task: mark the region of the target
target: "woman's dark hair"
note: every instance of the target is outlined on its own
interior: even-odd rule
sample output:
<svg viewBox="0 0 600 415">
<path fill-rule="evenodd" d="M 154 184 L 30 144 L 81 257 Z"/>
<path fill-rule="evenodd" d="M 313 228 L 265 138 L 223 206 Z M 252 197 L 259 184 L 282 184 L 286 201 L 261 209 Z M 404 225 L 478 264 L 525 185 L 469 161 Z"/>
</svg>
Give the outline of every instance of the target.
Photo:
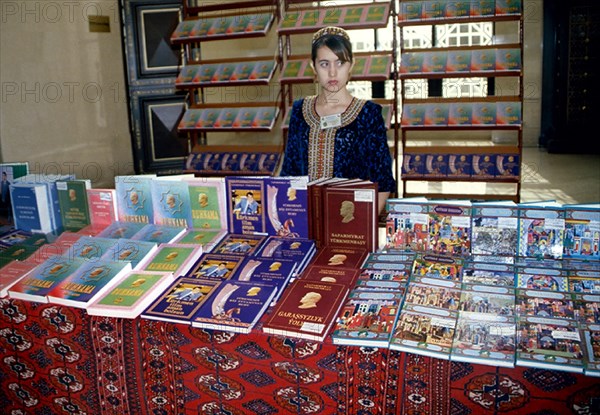
<svg viewBox="0 0 600 415">
<path fill-rule="evenodd" d="M 313 63 L 316 63 L 317 52 L 321 47 L 326 46 L 343 62 L 352 62 L 353 60 L 352 46 L 349 40 L 339 35 L 326 34 L 316 39 L 312 44 L 312 50 L 311 55 Z"/>
</svg>

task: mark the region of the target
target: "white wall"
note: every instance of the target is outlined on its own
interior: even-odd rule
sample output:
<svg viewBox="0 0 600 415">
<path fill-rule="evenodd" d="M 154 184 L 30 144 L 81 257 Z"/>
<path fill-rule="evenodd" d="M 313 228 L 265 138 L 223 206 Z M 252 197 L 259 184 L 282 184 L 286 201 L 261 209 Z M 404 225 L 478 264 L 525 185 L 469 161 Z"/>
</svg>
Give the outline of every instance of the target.
<svg viewBox="0 0 600 415">
<path fill-rule="evenodd" d="M 80 178 L 92 179 L 94 187 L 113 186 L 115 174 L 132 174 L 133 168 L 121 43 L 121 34 L 118 16 L 118 0 L 72 1 L 18 1 L 2 0 L 0 18 L 0 153 L 2 161 L 29 161 L 31 172 L 42 173 L 73 172 Z M 89 15 L 107 15 L 110 20 L 110 33 L 89 33 Z"/>
</svg>

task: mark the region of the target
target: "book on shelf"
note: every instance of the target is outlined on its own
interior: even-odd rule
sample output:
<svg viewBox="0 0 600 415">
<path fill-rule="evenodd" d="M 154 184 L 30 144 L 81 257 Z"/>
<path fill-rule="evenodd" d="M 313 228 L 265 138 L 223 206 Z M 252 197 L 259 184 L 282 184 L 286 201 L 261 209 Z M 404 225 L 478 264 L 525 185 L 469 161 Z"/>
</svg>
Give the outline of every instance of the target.
<svg viewBox="0 0 600 415">
<path fill-rule="evenodd" d="M 399 22 L 413 21 L 417 21 L 422 19 L 421 15 L 422 13 L 422 2 L 418 1 L 412 2 L 400 2 L 400 7 Z"/>
<path fill-rule="evenodd" d="M 185 276 L 191 278 L 195 278 L 225 280 L 229 279 L 242 265 L 246 259 L 244 256 L 212 253 L 203 253 L 197 262 Z"/>
<path fill-rule="evenodd" d="M 473 108 L 470 103 L 455 102 L 449 103 L 448 114 L 448 126 L 468 126 L 472 125 L 472 112 Z"/>
<path fill-rule="evenodd" d="M 47 294 L 61 281 L 68 277 L 87 261 L 83 259 L 77 258 L 71 258 L 60 255 L 56 255 L 49 258 L 29 272 L 26 277 L 21 279 L 9 288 L 8 292 L 10 298 L 43 303 L 48 303 Z"/>
<path fill-rule="evenodd" d="M 262 325 L 262 330 L 267 334 L 306 339 L 314 341 L 323 341 L 329 332 L 348 294 L 348 287 L 342 284 L 330 283 L 298 279 L 288 286 Z"/>
<path fill-rule="evenodd" d="M 521 159 L 520 155 L 515 153 L 516 154 L 500 154 L 496 155 L 496 169 L 495 167 L 496 174 L 496 178 L 505 178 L 516 179 L 520 178 L 521 172 Z"/>
<path fill-rule="evenodd" d="M 581 326 L 581 334 L 583 343 L 585 360 L 585 365 L 584 374 L 591 376 L 600 376 L 600 324 L 586 324 Z"/>
<path fill-rule="evenodd" d="M 188 182 L 184 180 L 177 180 L 156 178 L 150 181 L 150 198 L 152 205 L 153 217 L 150 223 L 155 225 L 183 228 L 193 226 L 192 216 L 192 212 Z"/>
<path fill-rule="evenodd" d="M 425 20 L 438 19 L 442 19 L 445 15 L 445 11 L 446 1 L 434 0 L 425 0 L 427 1 L 422 1 L 421 18 Z"/>
<path fill-rule="evenodd" d="M 91 188 L 86 190 L 87 194 L 91 225 L 95 228 L 102 229 L 106 227 L 117 220 L 117 201 L 116 190 L 111 188 Z"/>
<path fill-rule="evenodd" d="M 576 321 L 572 320 L 534 317 L 519 317 L 517 321 L 517 335 L 516 364 L 520 366 L 561 370 L 579 373 L 583 373 L 584 369 L 583 341 Z"/>
<path fill-rule="evenodd" d="M 135 269 L 152 255 L 158 248 L 158 244 L 154 242 L 134 240 L 132 239 L 121 238 L 116 240 L 114 245 L 109 248 L 107 252 L 105 252 L 101 258 L 116 261 L 130 262 L 134 270 Z"/>
<path fill-rule="evenodd" d="M 87 190 L 91 189 L 91 179 L 72 179 L 74 180 L 60 181 L 56 182 L 60 211 L 63 229 L 71 231 L 77 231 L 91 224 L 91 219 L 89 207 Z"/>
<path fill-rule="evenodd" d="M 413 154 L 408 153 L 404 154 L 403 153 L 401 172 L 403 178 L 423 178 L 425 171 L 425 155 L 419 154 Z"/>
<path fill-rule="evenodd" d="M 259 80 L 264 81 L 269 81 L 272 77 L 277 67 L 277 62 L 274 60 L 261 60 L 255 62 L 252 66 L 251 70 L 248 76 L 248 81 L 255 81 Z"/>
<path fill-rule="evenodd" d="M 428 205 L 429 233 L 429 238 L 427 246 L 427 250 L 437 253 L 449 255 L 459 255 L 464 256 L 470 254 L 471 244 L 471 211 L 472 205 L 470 201 L 464 200 L 429 200 Z"/>
<path fill-rule="evenodd" d="M 517 246 L 517 255 L 520 257 L 546 259 L 550 258 L 557 259 L 562 258 L 564 244 L 565 214 L 563 205 L 555 201 L 539 201 L 541 202 L 521 203 L 518 204 L 519 217 L 519 238 Z"/>
<path fill-rule="evenodd" d="M 115 239 L 124 238 L 132 238 L 135 234 L 141 230 L 146 226 L 147 222 L 135 222 L 121 221 L 117 221 L 112 223 L 106 227 L 100 232 L 95 237 Z"/>
<path fill-rule="evenodd" d="M 180 277 L 174 280 L 145 310 L 141 312 L 140 317 L 146 319 L 171 322 L 191 325 L 193 317 L 204 302 L 208 300 L 213 292 L 219 287 L 221 281 L 215 280 L 208 280 Z"/>
<path fill-rule="evenodd" d="M 490 255 L 498 255 L 515 256 L 518 238 L 518 212 L 516 203 L 512 201 L 491 201 L 487 202 L 473 202 L 472 206 L 471 249 L 471 254 Z"/>
<path fill-rule="evenodd" d="M 220 112 L 212 127 L 218 129 L 228 129 L 233 127 L 233 123 L 237 116 L 240 111 L 240 108 L 223 108 Z"/>
<path fill-rule="evenodd" d="M 4 262 L 0 269 L 0 298 L 4 298 L 8 296 L 8 290 L 21 279 L 23 278 L 36 267 L 36 263 L 17 261 L 13 260 L 9 260 Z"/>
<path fill-rule="evenodd" d="M 181 227 L 151 223 L 145 225 L 129 239 L 143 241 L 154 242 L 158 244 L 171 243 L 180 237 L 188 229 L 185 227 Z"/>
<path fill-rule="evenodd" d="M 0 225 L 13 225 L 14 223 L 10 192 L 10 187 L 14 180 L 25 175 L 29 174 L 29 162 L 4 162 L 0 164 Z"/>
<path fill-rule="evenodd" d="M 475 102 L 471 104 L 472 106 L 472 125 L 477 126 L 485 126 L 496 125 L 496 103 L 492 102 Z"/>
<path fill-rule="evenodd" d="M 441 178 L 446 177 L 447 173 L 448 165 L 448 154 L 443 154 L 437 153 L 435 154 L 427 154 L 425 160 L 423 175 L 424 178 Z"/>
<path fill-rule="evenodd" d="M 466 17 L 470 17 L 471 8 L 470 10 L 471 5 L 471 1 L 450 1 L 446 3 L 444 12 L 444 16 L 448 18 Z"/>
<path fill-rule="evenodd" d="M 132 319 L 136 318 L 173 282 L 174 278 L 173 273 L 163 272 L 154 272 L 134 270 L 127 273 L 112 286 L 111 289 L 89 305 L 86 309 L 89 315 Z"/>
<path fill-rule="evenodd" d="M 186 275 L 199 259 L 203 252 L 201 245 L 196 245 L 173 243 L 163 243 L 159 245 L 157 250 L 140 265 L 139 269 L 145 271 L 172 272 L 176 278 L 180 276 Z"/>
<path fill-rule="evenodd" d="M 433 314 L 423 312 L 418 306 L 404 303 L 395 324 L 394 328 L 390 337 L 389 349 L 430 356 L 442 359 L 449 360 L 451 355 L 452 345 L 458 317 L 456 311 L 439 309 Z"/>
<path fill-rule="evenodd" d="M 443 73 L 446 71 L 447 59 L 447 51 L 432 51 L 424 54 L 422 68 L 423 73 Z"/>
<path fill-rule="evenodd" d="M 472 54 L 470 50 L 449 50 L 447 53 L 446 65 L 445 69 L 446 73 L 460 73 L 469 72 L 471 69 L 471 56 Z"/>
<path fill-rule="evenodd" d="M 470 17 L 493 16 L 495 13 L 495 0 L 479 0 L 471 2 L 470 13 Z"/>
<path fill-rule="evenodd" d="M 249 107 L 240 109 L 232 123 L 232 128 L 251 128 L 252 124 L 258 113 L 258 108 Z M 237 165 L 234 166 L 231 159 L 224 167 L 228 167 L 224 170 L 235 171 L 239 171 L 240 167 L 239 162 L 239 155 L 236 155 L 235 160 Z"/>
<path fill-rule="evenodd" d="M 267 237 L 263 235 L 241 234 L 228 233 L 223 238 L 211 251 L 216 254 L 238 255 L 245 256 L 253 255 L 259 249 Z"/>
<path fill-rule="evenodd" d="M 170 36 L 171 41 L 179 39 L 184 39 L 190 37 L 196 23 L 201 20 L 182 20 L 177 26 Z"/>
<path fill-rule="evenodd" d="M 427 105 L 418 103 L 404 103 L 402 107 L 402 111 L 401 124 L 402 127 L 419 127 L 424 126 L 425 118 L 425 112 Z"/>
<path fill-rule="evenodd" d="M 52 221 L 49 207 L 51 202 L 48 199 L 47 187 L 43 184 L 15 183 L 10 185 L 10 199 L 12 212 L 12 216 L 15 228 L 29 232 L 50 233 L 55 229 Z"/>
<path fill-rule="evenodd" d="M 496 103 L 496 124 L 500 126 L 520 126 L 522 123 L 522 107 L 521 102 L 511 101 L 501 101 Z"/>
<path fill-rule="evenodd" d="M 121 175 L 115 176 L 115 188 L 117 196 L 117 206 L 118 220 L 124 222 L 152 223 L 154 216 L 152 199 L 151 184 L 152 180 L 158 176 L 151 174 L 144 174 L 142 175 Z"/>
<path fill-rule="evenodd" d="M 461 179 L 471 177 L 472 171 L 472 155 L 468 154 L 448 154 L 448 169 L 447 178 Z"/>
<path fill-rule="evenodd" d="M 76 270 L 66 278 L 56 283 L 53 287 L 46 295 L 49 303 L 58 304 L 79 308 L 85 308 L 109 290 L 122 276 L 131 271 L 131 263 L 100 259 L 86 261 Z"/>
<path fill-rule="evenodd" d="M 303 176 L 285 177 L 279 176 L 265 178 L 266 202 L 266 214 L 267 218 L 265 231 L 269 235 L 292 238 L 308 238 L 309 229 L 308 220 L 308 176 Z"/>
<path fill-rule="evenodd" d="M 401 59 L 400 74 L 421 74 L 425 71 L 423 69 L 424 59 L 425 53 L 411 52 L 405 52 L 401 54 Z"/>
<path fill-rule="evenodd" d="M 495 0 L 495 12 L 496 16 L 513 15 L 517 15 L 522 13 L 522 0 Z"/>
<path fill-rule="evenodd" d="M 518 71 L 522 69 L 521 54 L 521 50 L 518 48 L 496 48 L 495 71 Z"/>
<path fill-rule="evenodd" d="M 193 317 L 191 325 L 195 327 L 234 332 L 239 333 L 249 333 L 263 315 L 271 303 L 278 289 L 274 283 L 251 281 L 230 280 L 221 282 L 208 300 L 203 303 Z"/>
<path fill-rule="evenodd" d="M 31 174 L 31 173 L 15 179 L 13 183 L 32 184 L 43 184 L 46 188 L 48 203 L 45 207 L 49 214 L 51 223 L 51 232 L 39 232 L 42 233 L 48 233 L 61 230 L 63 226 L 62 221 L 56 184 L 58 181 L 71 180 L 75 179 L 75 174 L 66 174 L 62 175 L 58 174 L 54 175 L 42 174 Z"/>
<path fill-rule="evenodd" d="M 493 154 L 472 154 L 472 168 L 471 177 L 478 179 L 489 179 L 493 178 L 497 176 L 495 157 Z"/>
<path fill-rule="evenodd" d="M 479 72 L 494 71 L 496 68 L 496 54 L 494 49 L 475 49 L 471 51 L 471 63 L 470 68 L 471 72 Z"/>
<path fill-rule="evenodd" d="M 460 311 L 456 326 L 450 358 L 453 361 L 465 362 L 504 367 L 514 367 L 516 346 L 515 316 L 506 316 L 483 313 Z"/>
<path fill-rule="evenodd" d="M 365 74 L 368 77 L 378 77 L 383 78 L 387 80 L 389 77 L 391 68 L 392 60 L 392 55 L 374 55 L 369 57 L 369 64 Z"/>
<path fill-rule="evenodd" d="M 573 258 L 591 261 L 595 261 L 600 264 L 600 223 L 600 203 L 583 203 L 579 204 L 564 204 L 565 219 L 564 243 L 563 258 L 568 259 Z"/>
<path fill-rule="evenodd" d="M 204 253 L 211 252 L 213 249 L 222 239 L 227 233 L 227 229 L 203 229 L 191 228 L 184 231 L 182 235 L 173 242 L 175 243 L 184 244 L 201 245 Z"/>
<path fill-rule="evenodd" d="M 332 344 L 347 345 L 352 345 L 364 347 L 387 347 L 393 327 L 401 306 L 403 297 L 402 293 L 387 291 L 364 291 L 352 290 L 341 309 L 332 330 Z"/>
</svg>

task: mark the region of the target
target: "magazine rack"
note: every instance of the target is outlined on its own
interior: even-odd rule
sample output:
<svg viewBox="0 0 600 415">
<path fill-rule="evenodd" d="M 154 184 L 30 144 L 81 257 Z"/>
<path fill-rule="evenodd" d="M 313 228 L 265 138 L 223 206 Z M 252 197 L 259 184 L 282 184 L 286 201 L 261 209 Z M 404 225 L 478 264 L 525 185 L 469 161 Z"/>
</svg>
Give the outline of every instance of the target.
<svg viewBox="0 0 600 415">
<path fill-rule="evenodd" d="M 314 83 L 314 74 L 310 65 L 310 56 L 306 54 L 296 54 L 293 50 L 293 38 L 307 40 L 315 32 L 325 26 L 338 26 L 347 30 L 366 29 L 382 29 L 387 27 L 390 19 L 396 24 L 397 14 L 394 1 L 379 1 L 345 5 L 303 0 L 284 0 L 281 20 L 277 29 L 282 53 L 281 60 L 280 82 L 284 104 L 284 116 L 282 126 L 284 137 L 286 137 L 293 101 L 301 96 L 314 93 L 314 91 L 299 90 L 298 85 Z M 387 126 L 393 130 L 394 144 L 392 150 L 394 160 L 398 159 L 399 136 L 399 121 L 397 113 L 397 74 L 396 31 L 394 30 L 391 50 L 379 50 L 354 53 L 355 61 L 352 76 L 352 81 L 367 81 L 378 82 L 393 81 L 393 95 L 392 99 L 372 98 L 373 101 L 382 105 L 384 118 Z M 395 177 L 399 178 L 399 171 L 396 163 Z M 311 47 L 303 44 L 303 53 Z"/>
<path fill-rule="evenodd" d="M 521 2 L 504 2 L 481 0 L 470 2 L 431 2 L 416 0 L 402 0 L 400 4 L 399 23 L 401 44 L 406 47 L 404 30 L 410 26 L 431 25 L 434 32 L 436 25 L 490 22 L 496 27 L 499 22 L 507 22 L 510 35 L 518 39 L 518 43 L 501 43 L 496 35 L 492 46 L 465 46 L 435 47 L 424 49 L 403 49 L 401 56 L 400 77 L 402 98 L 402 167 L 403 197 L 422 195 L 435 198 L 508 199 L 519 202 L 521 189 L 523 74 L 522 70 L 523 40 L 523 19 Z M 481 98 L 470 97 L 444 98 L 425 92 L 417 98 L 407 96 L 413 79 L 441 80 L 447 78 L 470 78 L 488 77 L 488 96 Z M 427 182 L 428 189 L 431 182 L 439 182 L 436 186 L 442 187 L 449 183 L 459 187 L 461 193 L 410 191 L 408 184 L 417 181 Z M 515 78 L 517 86 L 507 92 L 494 87 L 501 76 Z M 485 192 L 470 192 L 466 182 L 484 183 Z M 501 193 L 488 189 L 500 183 Z"/>
<path fill-rule="evenodd" d="M 208 59 L 202 56 L 202 48 L 205 43 L 220 40 L 225 45 L 227 40 L 246 38 L 264 39 L 279 18 L 279 2 L 275 0 L 247 1 L 234 1 L 203 4 L 194 0 L 183 0 L 182 19 L 171 36 L 172 44 L 181 45 L 183 64 L 174 84 L 177 89 L 187 91 L 185 110 L 178 123 L 177 132 L 190 140 L 191 155 L 195 153 L 216 152 L 221 147 L 207 144 L 207 133 L 224 132 L 248 133 L 267 132 L 272 130 L 281 112 L 281 103 L 270 101 L 244 100 L 243 94 L 236 93 L 231 87 L 258 86 L 268 86 L 279 66 L 277 51 L 271 56 L 245 56 L 232 58 Z M 228 147 L 228 154 L 238 147 L 238 152 L 252 152 L 255 142 Z M 207 97 L 207 88 L 229 88 L 217 99 Z M 236 96 L 234 102 L 224 99 L 228 94 Z M 283 148 L 277 144 L 268 148 L 276 147 L 280 153 Z M 237 174 L 234 170 L 223 174 Z"/>
</svg>

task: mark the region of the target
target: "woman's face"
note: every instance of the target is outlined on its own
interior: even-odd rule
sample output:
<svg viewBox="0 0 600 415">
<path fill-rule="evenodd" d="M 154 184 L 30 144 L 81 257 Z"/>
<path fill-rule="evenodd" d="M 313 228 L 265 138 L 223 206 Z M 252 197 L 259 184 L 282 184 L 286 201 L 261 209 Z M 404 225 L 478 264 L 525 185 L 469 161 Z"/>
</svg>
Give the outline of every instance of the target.
<svg viewBox="0 0 600 415">
<path fill-rule="evenodd" d="M 345 89 L 350 77 L 353 64 L 352 62 L 342 62 L 332 50 L 325 46 L 323 46 L 317 50 L 316 60 L 313 65 L 319 85 L 327 92 L 334 93 Z"/>
</svg>

